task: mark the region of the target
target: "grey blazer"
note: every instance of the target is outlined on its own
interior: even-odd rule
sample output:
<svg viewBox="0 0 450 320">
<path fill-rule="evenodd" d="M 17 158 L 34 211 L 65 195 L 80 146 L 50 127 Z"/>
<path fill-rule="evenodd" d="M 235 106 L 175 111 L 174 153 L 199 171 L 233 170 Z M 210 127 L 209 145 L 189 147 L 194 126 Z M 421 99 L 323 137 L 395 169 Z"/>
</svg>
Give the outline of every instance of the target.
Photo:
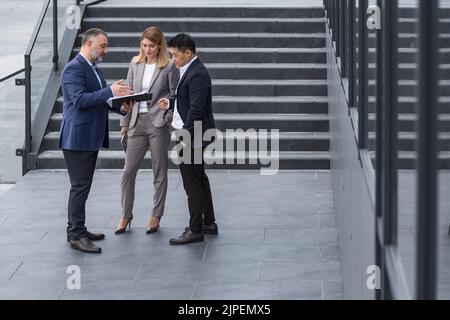
<svg viewBox="0 0 450 320">
<path fill-rule="evenodd" d="M 173 96 L 179 79 L 179 71 L 171 61 L 166 67 L 162 68 L 156 67 L 156 68 L 150 83 L 150 91 L 152 94 L 152 100 L 147 102 L 150 117 L 154 126 L 157 127 L 161 127 L 172 121 L 173 112 L 168 113 L 164 116 L 165 112 L 160 109 L 158 101 L 162 98 L 165 97 Z M 146 62 L 138 63 L 131 61 L 128 72 L 127 81 L 129 86 L 132 87 L 134 92 L 137 93 L 142 92 L 142 83 Z M 136 124 L 139 108 L 139 103 L 135 103 L 133 107 L 126 115 L 121 118 L 120 125 L 123 127 L 129 127 L 129 135 L 133 133 L 133 128 Z"/>
</svg>

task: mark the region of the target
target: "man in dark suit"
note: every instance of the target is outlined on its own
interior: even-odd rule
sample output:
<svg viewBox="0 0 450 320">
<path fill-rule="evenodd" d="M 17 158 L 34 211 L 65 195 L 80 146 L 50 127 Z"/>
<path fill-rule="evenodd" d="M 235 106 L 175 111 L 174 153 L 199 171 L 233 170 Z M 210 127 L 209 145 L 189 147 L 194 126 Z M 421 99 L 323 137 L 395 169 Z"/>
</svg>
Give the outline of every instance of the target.
<svg viewBox="0 0 450 320">
<path fill-rule="evenodd" d="M 204 233 L 218 234 L 218 229 L 215 218 L 209 180 L 204 169 L 203 149 L 207 146 L 203 142 L 198 145 L 195 141 L 202 141 L 204 131 L 215 128 L 212 105 L 211 79 L 207 70 L 197 57 L 195 43 L 188 34 L 179 34 L 168 42 L 173 63 L 180 69 L 180 79 L 176 91 L 176 96 L 170 101 L 160 101 L 161 108 L 168 108 L 168 104 L 172 104 L 174 111 L 172 127 L 189 131 L 192 141 L 182 151 L 190 147 L 191 161 L 182 162 L 179 166 L 188 200 L 190 217 L 189 226 L 181 236 L 170 240 L 170 244 L 185 244 L 204 240 Z M 196 164 L 195 152 L 202 155 Z M 194 132 L 202 135 L 202 137 L 195 137 Z M 202 131 L 198 129 L 201 125 Z"/>
<path fill-rule="evenodd" d="M 111 97 L 131 94 L 132 90 L 118 81 L 111 86 L 107 86 L 102 74 L 96 67 L 96 62 L 100 62 L 107 53 L 108 41 L 106 33 L 99 29 L 90 29 L 83 34 L 81 52 L 66 65 L 61 76 L 61 87 L 64 101 L 63 110 L 63 118 L 59 145 L 63 150 L 64 157 L 70 179 L 71 186 L 68 205 L 68 215 L 67 238 L 72 249 L 93 253 L 101 253 L 101 248 L 90 241 L 104 239 L 104 234 L 89 233 L 85 225 L 85 205 L 92 183 L 98 152 L 101 147 L 108 148 L 109 144 L 108 121 L 108 105 L 106 101 Z M 127 104 L 122 111 L 126 111 L 131 106 Z M 122 114 L 121 110 L 111 110 Z"/>
</svg>

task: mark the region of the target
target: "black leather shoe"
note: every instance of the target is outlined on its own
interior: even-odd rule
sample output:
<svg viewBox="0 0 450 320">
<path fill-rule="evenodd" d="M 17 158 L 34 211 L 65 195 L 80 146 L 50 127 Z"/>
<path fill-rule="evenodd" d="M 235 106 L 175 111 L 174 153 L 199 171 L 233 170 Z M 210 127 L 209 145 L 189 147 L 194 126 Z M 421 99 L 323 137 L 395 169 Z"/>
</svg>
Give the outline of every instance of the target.
<svg viewBox="0 0 450 320">
<path fill-rule="evenodd" d="M 208 225 L 203 224 L 202 229 L 203 227 L 203 233 L 206 234 L 210 234 L 217 235 L 218 233 L 218 225 L 216 223 L 212 223 L 214 224 Z M 185 227 L 185 231 L 187 231 L 189 228 L 190 227 Z"/>
<path fill-rule="evenodd" d="M 96 241 L 105 239 L 105 235 L 101 233 L 94 233 L 87 231 L 86 230 L 86 235 L 89 240 L 92 241 Z"/>
<path fill-rule="evenodd" d="M 70 246 L 72 249 L 81 251 L 89 253 L 101 253 L 101 248 L 97 246 L 86 237 L 84 237 L 77 240 L 70 240 Z"/>
<path fill-rule="evenodd" d="M 179 245 L 191 243 L 196 242 L 200 242 L 204 241 L 204 237 L 203 233 L 194 233 L 189 229 L 188 228 L 182 235 L 177 238 L 170 239 L 169 243 L 172 245 Z"/>
<path fill-rule="evenodd" d="M 92 241 L 96 241 L 105 239 L 105 235 L 101 233 L 92 233 L 88 231 L 85 232 L 87 238 Z M 67 242 L 70 242 L 70 238 L 68 234 L 67 237 Z"/>
<path fill-rule="evenodd" d="M 203 231 L 205 234 L 209 234 L 216 235 L 218 234 L 218 225 L 216 223 L 212 223 L 214 224 L 208 225 L 203 224 Z"/>
</svg>

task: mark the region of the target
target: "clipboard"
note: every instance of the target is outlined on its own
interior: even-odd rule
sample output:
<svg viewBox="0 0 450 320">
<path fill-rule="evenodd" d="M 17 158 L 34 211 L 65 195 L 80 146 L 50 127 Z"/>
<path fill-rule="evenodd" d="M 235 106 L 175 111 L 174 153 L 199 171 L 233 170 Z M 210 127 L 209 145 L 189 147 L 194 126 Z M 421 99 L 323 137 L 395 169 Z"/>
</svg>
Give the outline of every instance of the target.
<svg viewBox="0 0 450 320">
<path fill-rule="evenodd" d="M 124 96 L 116 97 L 112 97 L 107 100 L 108 105 L 112 108 L 120 108 L 121 106 L 124 102 L 135 101 L 135 102 L 148 101 L 152 99 L 152 93 L 148 93 L 147 91 L 143 91 L 143 92 L 135 94 Z"/>
</svg>

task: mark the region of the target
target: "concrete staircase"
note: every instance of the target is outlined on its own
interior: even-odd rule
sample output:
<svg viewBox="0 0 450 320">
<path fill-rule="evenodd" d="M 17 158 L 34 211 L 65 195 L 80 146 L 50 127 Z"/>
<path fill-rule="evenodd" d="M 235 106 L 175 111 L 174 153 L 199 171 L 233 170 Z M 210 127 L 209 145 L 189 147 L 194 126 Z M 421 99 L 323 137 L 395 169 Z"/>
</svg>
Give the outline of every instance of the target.
<svg viewBox="0 0 450 320">
<path fill-rule="evenodd" d="M 189 32 L 196 41 L 199 57 L 209 70 L 213 85 L 213 108 L 217 127 L 224 132 L 228 129 L 280 130 L 280 169 L 329 169 L 329 133 L 325 39 L 324 8 L 186 8 L 114 7 L 103 4 L 90 7 L 83 20 L 81 32 L 92 27 L 100 27 L 108 33 L 110 43 L 109 52 L 101 66 L 103 74 L 109 83 L 126 76 L 130 59 L 138 53 L 141 32 L 150 25 L 159 26 L 169 39 L 179 32 Z M 62 117 L 62 96 L 55 103 L 54 112 L 50 119 L 38 159 L 38 168 L 65 168 L 62 152 L 58 148 L 59 133 Z M 100 151 L 98 168 L 122 169 L 124 162 L 124 154 L 120 146 L 119 116 L 110 112 L 110 149 Z M 212 164 L 209 168 L 228 169 L 255 169 L 265 165 L 249 163 L 250 154 L 240 155 L 228 154 L 223 156 L 229 159 L 229 164 Z M 79 51 L 80 43 L 79 38 L 73 50 L 73 56 Z M 227 138 L 236 141 L 244 139 L 243 134 Z M 246 159 L 245 164 L 230 163 L 238 158 Z M 151 161 L 145 160 L 142 168 L 151 168 Z M 171 161 L 170 168 L 177 167 Z M 259 136 L 255 134 L 250 140 Z"/>
</svg>

